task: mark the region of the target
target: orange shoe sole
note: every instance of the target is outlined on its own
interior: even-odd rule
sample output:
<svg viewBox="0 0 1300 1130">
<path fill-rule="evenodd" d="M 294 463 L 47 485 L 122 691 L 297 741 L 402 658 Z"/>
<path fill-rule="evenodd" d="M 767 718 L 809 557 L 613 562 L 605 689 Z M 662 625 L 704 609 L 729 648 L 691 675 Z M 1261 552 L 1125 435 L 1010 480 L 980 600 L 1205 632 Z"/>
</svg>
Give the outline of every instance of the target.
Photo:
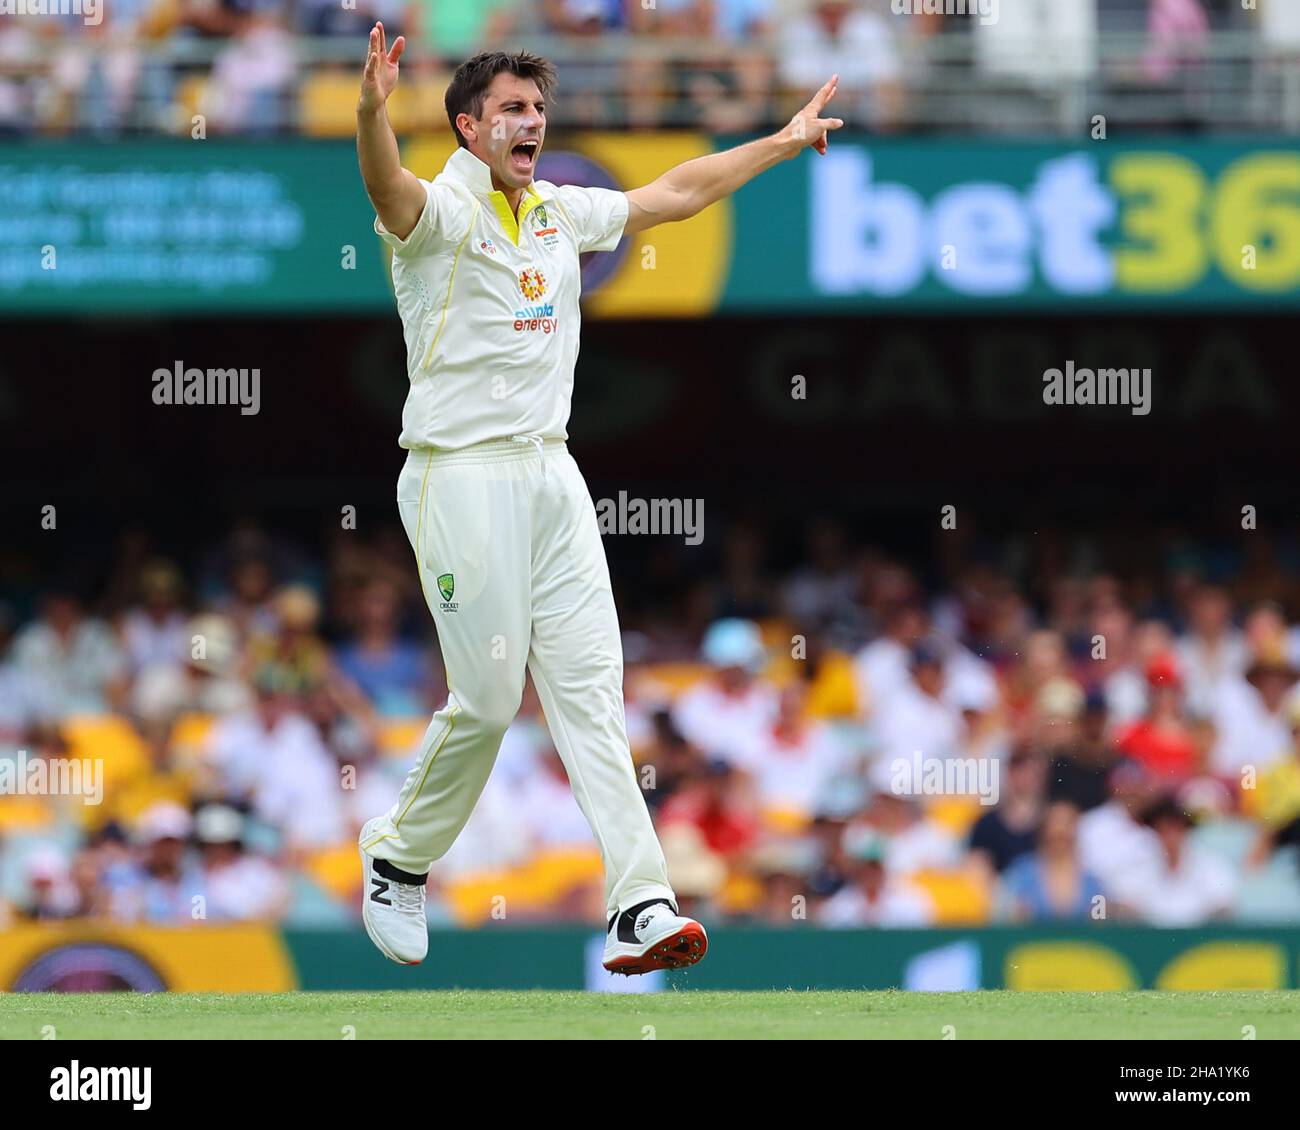
<svg viewBox="0 0 1300 1130">
<path fill-rule="evenodd" d="M 604 965 L 605 969 L 613 973 L 628 975 L 644 974 L 662 969 L 675 969 L 688 967 L 697 963 L 705 956 L 708 950 L 708 940 L 703 928 L 695 923 L 657 943 L 644 955 L 619 957 Z"/>
</svg>

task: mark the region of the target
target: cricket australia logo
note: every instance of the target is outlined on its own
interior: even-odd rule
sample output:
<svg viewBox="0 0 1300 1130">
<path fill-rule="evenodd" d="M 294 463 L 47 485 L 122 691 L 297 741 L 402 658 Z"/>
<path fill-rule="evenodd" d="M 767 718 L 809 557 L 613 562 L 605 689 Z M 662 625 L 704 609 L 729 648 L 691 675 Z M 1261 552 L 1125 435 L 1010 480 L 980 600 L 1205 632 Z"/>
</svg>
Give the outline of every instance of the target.
<svg viewBox="0 0 1300 1130">
<path fill-rule="evenodd" d="M 440 606 L 441 610 L 448 612 L 456 612 L 459 604 L 451 602 L 455 589 L 454 574 L 446 573 L 437 577 L 436 583 L 443 600 Z"/>
<path fill-rule="evenodd" d="M 534 268 L 529 268 L 522 271 L 519 276 L 519 284 L 521 292 L 526 299 L 533 301 L 539 299 L 545 294 L 547 285 L 545 277 L 540 271 Z"/>
<path fill-rule="evenodd" d="M 545 205 L 538 205 L 530 214 L 534 235 L 547 251 L 555 251 L 559 244 L 559 238 L 557 228 L 550 223 Z"/>
</svg>

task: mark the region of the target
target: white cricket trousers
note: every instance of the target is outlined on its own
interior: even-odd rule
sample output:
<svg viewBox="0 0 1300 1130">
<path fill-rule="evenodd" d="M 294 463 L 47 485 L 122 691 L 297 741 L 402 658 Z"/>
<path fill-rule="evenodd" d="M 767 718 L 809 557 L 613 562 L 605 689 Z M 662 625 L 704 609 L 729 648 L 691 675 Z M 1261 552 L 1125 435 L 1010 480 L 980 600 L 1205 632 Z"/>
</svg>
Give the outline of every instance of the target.
<svg viewBox="0 0 1300 1130">
<path fill-rule="evenodd" d="M 424 597 L 434 618 L 447 673 L 449 698 L 435 715 L 397 801 L 361 846 L 370 854 L 419 875 L 448 850 L 464 826 L 489 777 L 504 734 L 519 709 L 527 666 L 539 695 L 550 733 L 603 858 L 608 916 L 649 899 L 673 898 L 662 853 L 636 775 L 625 730 L 621 642 L 606 560 L 592 500 L 577 465 L 562 442 L 522 436 L 452 451 L 412 450 L 398 481 L 398 506 L 417 560 Z"/>
</svg>

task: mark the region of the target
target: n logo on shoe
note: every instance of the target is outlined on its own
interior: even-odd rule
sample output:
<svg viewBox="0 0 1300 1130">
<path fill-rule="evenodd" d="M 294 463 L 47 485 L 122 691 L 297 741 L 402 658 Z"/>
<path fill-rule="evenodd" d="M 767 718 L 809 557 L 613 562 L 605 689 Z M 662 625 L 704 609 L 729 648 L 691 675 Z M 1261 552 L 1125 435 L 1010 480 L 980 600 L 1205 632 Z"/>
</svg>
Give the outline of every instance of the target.
<svg viewBox="0 0 1300 1130">
<path fill-rule="evenodd" d="M 391 900 L 383 896 L 389 889 L 390 884 L 381 878 L 372 876 L 372 881 L 375 889 L 370 893 L 370 900 L 387 906 L 392 906 Z"/>
</svg>

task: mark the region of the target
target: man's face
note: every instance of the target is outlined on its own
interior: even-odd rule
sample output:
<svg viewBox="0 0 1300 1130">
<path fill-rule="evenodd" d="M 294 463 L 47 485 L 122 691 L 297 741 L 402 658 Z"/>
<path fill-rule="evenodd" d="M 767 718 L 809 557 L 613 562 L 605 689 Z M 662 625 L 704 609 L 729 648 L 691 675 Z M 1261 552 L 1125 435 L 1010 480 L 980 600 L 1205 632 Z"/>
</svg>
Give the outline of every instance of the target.
<svg viewBox="0 0 1300 1130">
<path fill-rule="evenodd" d="M 495 76 L 485 95 L 482 119 L 476 119 L 467 113 L 459 119 L 469 150 L 491 168 L 495 185 L 502 190 L 522 189 L 532 183 L 544 139 L 546 122 L 544 101 L 535 81 L 504 72 Z"/>
</svg>

